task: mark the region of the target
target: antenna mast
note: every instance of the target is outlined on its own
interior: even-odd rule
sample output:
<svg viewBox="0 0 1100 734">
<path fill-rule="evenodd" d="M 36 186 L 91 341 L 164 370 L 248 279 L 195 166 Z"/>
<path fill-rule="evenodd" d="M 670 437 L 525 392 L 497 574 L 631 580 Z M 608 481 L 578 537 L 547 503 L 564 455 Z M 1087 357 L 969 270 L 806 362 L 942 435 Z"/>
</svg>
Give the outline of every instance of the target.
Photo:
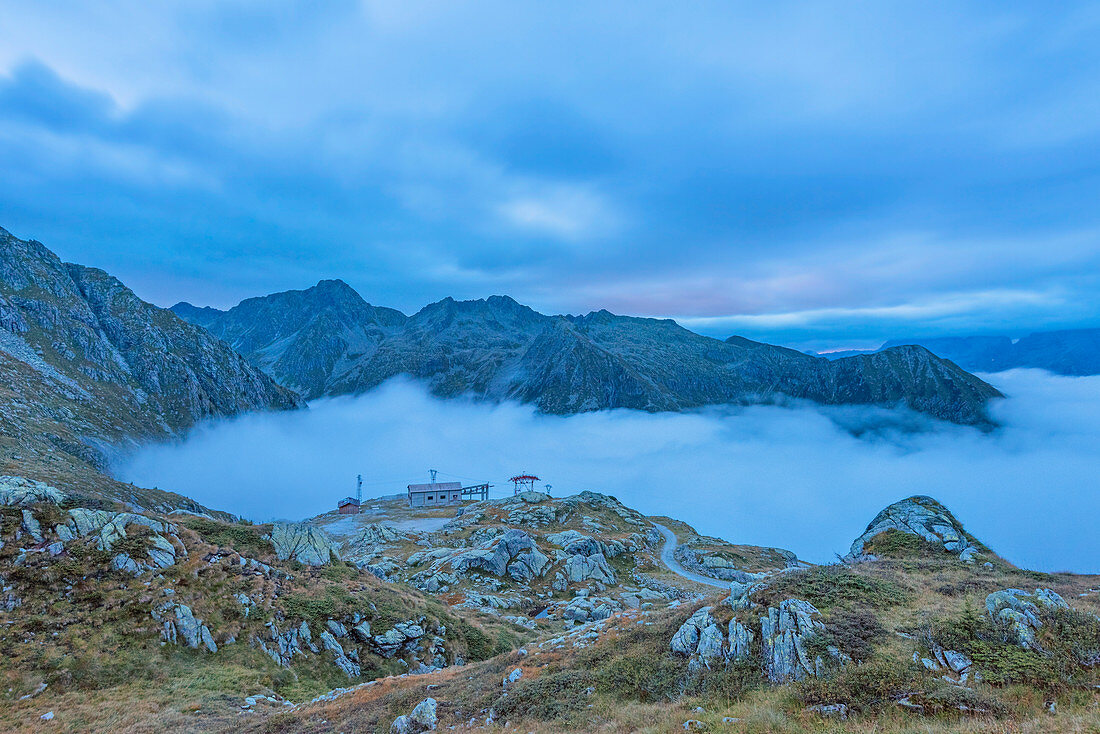
<svg viewBox="0 0 1100 734">
<path fill-rule="evenodd" d="M 435 469 L 429 469 L 429 471 L 431 478 L 431 483 L 433 486 L 436 482 L 437 470 Z"/>
<path fill-rule="evenodd" d="M 363 483 L 361 474 L 357 476 L 357 485 L 356 496 L 357 504 L 361 504 L 362 483 Z"/>
</svg>

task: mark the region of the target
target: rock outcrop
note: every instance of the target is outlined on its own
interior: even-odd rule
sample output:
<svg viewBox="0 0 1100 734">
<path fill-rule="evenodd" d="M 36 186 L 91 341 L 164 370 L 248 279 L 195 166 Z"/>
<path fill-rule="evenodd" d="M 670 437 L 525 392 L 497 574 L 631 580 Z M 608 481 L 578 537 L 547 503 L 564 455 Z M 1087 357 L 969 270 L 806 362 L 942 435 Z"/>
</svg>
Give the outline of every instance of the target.
<svg viewBox="0 0 1100 734">
<path fill-rule="evenodd" d="M 218 652 L 218 648 L 209 629 L 202 620 L 195 617 L 190 607 L 179 603 L 168 601 L 153 609 L 152 614 L 154 619 L 162 623 L 161 636 L 164 642 L 174 644 L 182 644 L 193 649 L 203 648 L 212 653 Z"/>
<path fill-rule="evenodd" d="M 825 625 L 820 621 L 818 610 L 810 603 L 795 598 L 781 601 L 778 607 L 768 608 L 767 616 L 760 618 L 765 674 L 772 683 L 779 683 L 821 675 L 824 670 L 825 662 L 821 656 L 810 656 L 805 647 L 806 639 L 825 632 Z M 830 651 L 836 659 L 840 658 L 839 651 Z"/>
<path fill-rule="evenodd" d="M 689 669 L 711 668 L 717 661 L 726 664 L 732 661 L 742 660 L 750 655 L 754 633 L 735 618 L 729 621 L 726 634 L 712 615 L 713 608 L 708 606 L 699 609 L 678 629 L 670 643 L 670 648 L 673 653 L 689 658 Z"/>
<path fill-rule="evenodd" d="M 437 703 L 435 699 L 430 697 L 417 704 L 409 714 L 399 716 L 391 725 L 390 730 L 392 734 L 418 734 L 422 732 L 435 730 L 438 724 Z"/>
<path fill-rule="evenodd" d="M 309 566 L 322 566 L 340 559 L 339 552 L 324 532 L 310 525 L 298 523 L 276 523 L 272 529 L 270 538 L 279 560 L 294 560 Z"/>
<path fill-rule="evenodd" d="M 1038 640 L 1038 632 L 1042 627 L 1041 614 L 1045 611 L 1057 609 L 1069 609 L 1069 605 L 1061 596 L 1049 589 L 1040 588 L 1031 593 L 1017 589 L 1008 589 L 991 593 L 986 597 L 986 609 L 992 620 L 1006 629 L 1020 647 L 1038 652 L 1042 650 Z"/>
<path fill-rule="evenodd" d="M 980 551 L 958 520 L 940 503 L 928 496 L 913 496 L 890 505 L 879 513 L 872 521 L 862 535 L 853 542 L 846 560 L 851 561 L 865 560 L 874 557 L 868 552 L 868 548 L 879 534 L 894 531 L 916 536 L 934 547 L 955 555 L 965 562 L 974 562 Z"/>
<path fill-rule="evenodd" d="M 450 560 L 450 565 L 455 573 L 462 574 L 477 570 L 500 577 L 506 575 L 519 582 L 527 582 L 544 574 L 550 565 L 550 559 L 543 553 L 528 534 L 518 529 L 509 529 L 498 539 L 489 542 L 489 547 L 462 552 Z"/>
<path fill-rule="evenodd" d="M 0 505 L 23 507 L 42 502 L 57 504 L 61 503 L 65 498 L 65 494 L 59 490 L 44 483 L 19 476 L 0 476 Z"/>
</svg>

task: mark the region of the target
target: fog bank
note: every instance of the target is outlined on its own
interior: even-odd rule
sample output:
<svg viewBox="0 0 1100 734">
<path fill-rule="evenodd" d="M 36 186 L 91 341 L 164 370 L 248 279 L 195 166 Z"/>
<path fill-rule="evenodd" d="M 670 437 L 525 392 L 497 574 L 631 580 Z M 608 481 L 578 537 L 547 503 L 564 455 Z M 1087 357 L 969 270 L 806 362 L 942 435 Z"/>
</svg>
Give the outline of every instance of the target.
<svg viewBox="0 0 1100 734">
<path fill-rule="evenodd" d="M 946 424 L 915 434 L 884 429 L 858 437 L 842 426 L 879 422 L 880 412 L 768 407 L 657 415 L 621 410 L 565 417 L 539 415 L 527 406 L 434 400 L 418 385 L 396 381 L 364 396 L 315 401 L 306 412 L 254 415 L 203 425 L 178 444 L 146 447 L 115 470 L 120 479 L 182 493 L 203 503 L 257 520 L 306 517 L 334 508 L 337 499 L 353 493 L 356 473 L 364 476 L 364 497 L 403 492 L 407 482 L 426 480 L 428 467 L 468 483 L 493 481 L 495 497 L 509 490 L 505 479 L 522 470 L 540 475 L 557 497 L 587 489 L 608 493 L 646 513 L 675 516 L 710 534 L 735 542 L 788 548 L 806 560 L 823 562 L 844 551 L 882 506 L 912 494 L 928 494 L 945 503 L 974 534 L 1015 564 L 1043 570 L 1100 571 L 1098 472 L 1100 468 L 1100 377 L 1066 378 L 1028 369 L 984 376 L 1010 397 L 994 406 L 995 417 L 1005 426 L 991 435 Z"/>
</svg>

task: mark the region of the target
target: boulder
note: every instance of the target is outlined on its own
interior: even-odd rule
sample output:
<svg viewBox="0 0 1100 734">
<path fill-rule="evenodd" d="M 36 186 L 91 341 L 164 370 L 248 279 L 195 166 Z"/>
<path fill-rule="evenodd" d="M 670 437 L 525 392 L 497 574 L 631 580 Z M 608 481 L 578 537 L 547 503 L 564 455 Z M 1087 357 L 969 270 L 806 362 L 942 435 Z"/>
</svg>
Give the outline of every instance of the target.
<svg viewBox="0 0 1100 734">
<path fill-rule="evenodd" d="M 845 721 L 848 719 L 848 705 L 841 703 L 836 704 L 821 704 L 808 707 L 807 711 L 816 713 L 824 718 L 830 718 Z"/>
<path fill-rule="evenodd" d="M 562 613 L 564 619 L 580 623 L 585 623 L 609 618 L 617 606 L 613 599 L 600 597 L 576 596 L 571 600 Z"/>
<path fill-rule="evenodd" d="M 350 632 L 353 638 L 362 643 L 366 643 L 370 641 L 372 636 L 369 621 L 363 621 L 352 628 Z"/>
<path fill-rule="evenodd" d="M 319 649 L 312 643 L 311 633 L 307 623 L 303 621 L 298 627 L 293 627 L 285 632 L 281 632 L 274 622 L 269 622 L 265 625 L 269 631 L 271 646 L 264 640 L 258 637 L 254 638 L 256 642 L 264 653 L 271 657 L 274 662 L 282 667 L 289 667 L 293 656 L 297 654 L 306 654 L 301 646 L 304 644 L 316 653 Z"/>
<path fill-rule="evenodd" d="M 570 556 L 563 567 L 563 571 L 570 582 L 575 583 L 582 583 L 588 581 L 594 581 L 607 585 L 612 585 L 616 583 L 616 577 L 614 571 L 610 566 L 602 552 L 597 552 L 589 555 L 578 554 Z"/>
<path fill-rule="evenodd" d="M 1038 631 L 1043 624 L 1040 618 L 1041 611 L 1061 608 L 1068 609 L 1069 605 L 1061 596 L 1049 589 L 1036 589 L 1033 594 L 1017 589 L 1007 589 L 989 594 L 986 600 L 986 608 L 992 620 L 1008 630 L 1017 645 L 1026 649 L 1041 651 L 1041 647 L 1038 642 Z"/>
<path fill-rule="evenodd" d="M 305 565 L 314 566 L 322 566 L 340 559 L 340 555 L 327 536 L 320 530 L 309 525 L 297 523 L 276 523 L 273 527 L 270 538 L 279 561 L 295 560 Z"/>
<path fill-rule="evenodd" d="M 862 535 L 853 542 L 846 561 L 857 561 L 869 558 L 864 548 L 874 537 L 889 530 L 895 530 L 917 536 L 934 546 L 959 556 L 965 562 L 974 562 L 979 550 L 971 541 L 960 523 L 942 504 L 929 496 L 913 496 L 890 505 L 880 512 L 872 521 Z"/>
<path fill-rule="evenodd" d="M 180 556 L 187 556 L 186 548 L 176 534 L 176 526 L 135 513 L 75 508 L 69 511 L 67 522 L 55 526 L 54 530 L 63 543 L 76 538 L 97 534 L 97 546 L 100 550 L 111 551 L 116 543 L 128 536 L 128 530 L 133 526 L 147 527 L 154 532 L 148 536 L 145 558 L 136 559 L 125 553 L 116 554 L 112 560 L 112 567 L 134 574 L 147 570 L 163 569 L 175 564 Z"/>
<path fill-rule="evenodd" d="M 452 558 L 450 562 L 451 568 L 457 573 L 466 573 L 475 569 L 500 577 L 507 575 L 517 581 L 526 582 L 542 575 L 547 571 L 551 563 L 549 558 L 539 550 L 533 539 L 526 533 L 517 529 L 510 529 L 498 538 L 489 541 L 489 547 L 465 551 Z"/>
<path fill-rule="evenodd" d="M 729 622 L 728 629 L 728 645 L 727 654 L 730 659 L 735 660 L 741 660 L 749 656 L 751 652 L 751 647 L 754 635 L 752 630 L 744 626 L 741 622 L 734 618 Z"/>
<path fill-rule="evenodd" d="M 58 504 L 62 502 L 66 497 L 65 493 L 44 483 L 19 476 L 0 476 L 0 505 L 24 507 L 43 502 Z"/>
<path fill-rule="evenodd" d="M 42 543 L 44 540 L 40 524 L 29 509 L 22 509 L 22 518 L 21 529 L 25 532 L 37 543 Z"/>
<path fill-rule="evenodd" d="M 394 657 L 402 649 L 410 649 L 415 647 L 426 633 L 425 629 L 420 624 L 413 620 L 409 620 L 395 624 L 390 630 L 370 637 L 371 645 L 378 654 L 388 659 Z"/>
<path fill-rule="evenodd" d="M 420 731 L 426 731 L 435 730 L 438 724 L 437 707 L 437 703 L 434 699 L 429 697 L 418 704 L 412 711 L 409 716 L 410 723 L 418 727 Z"/>
<path fill-rule="evenodd" d="M 512 684 L 513 684 L 522 678 L 523 674 L 522 669 L 517 667 L 504 677 L 502 681 L 502 686 L 505 690 Z"/>
<path fill-rule="evenodd" d="M 702 607 L 684 622 L 674 635 L 670 643 L 670 649 L 675 653 L 685 656 L 690 656 L 695 654 L 702 631 L 706 627 L 711 625 L 715 622 L 710 614 L 712 607 Z"/>
</svg>

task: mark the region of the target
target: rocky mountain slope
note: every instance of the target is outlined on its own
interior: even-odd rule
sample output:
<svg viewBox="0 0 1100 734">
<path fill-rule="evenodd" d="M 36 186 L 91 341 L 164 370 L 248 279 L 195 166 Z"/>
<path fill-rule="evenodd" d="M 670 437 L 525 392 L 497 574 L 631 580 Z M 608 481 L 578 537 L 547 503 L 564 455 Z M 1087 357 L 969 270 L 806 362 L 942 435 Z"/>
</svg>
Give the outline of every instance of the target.
<svg viewBox="0 0 1100 734">
<path fill-rule="evenodd" d="M 1015 368 L 1038 368 L 1057 374 L 1077 376 L 1100 374 L 1100 329 L 1077 329 L 1034 333 L 1015 340 L 1007 336 L 983 336 L 895 339 L 886 342 L 880 349 L 884 350 L 906 345 L 920 345 L 944 359 L 949 360 L 966 370 L 974 372 L 997 372 Z M 834 358 L 856 354 L 850 351 L 827 355 Z"/>
<path fill-rule="evenodd" d="M 611 497 L 591 492 L 553 499 L 535 493 L 450 508 L 414 510 L 393 499 L 367 500 L 364 515 L 324 515 L 302 523 L 253 526 L 195 515 L 101 511 L 42 483 L 4 476 L 0 483 L 0 690 L 7 690 L 0 729 L 316 732 L 345 731 L 419 732 L 439 729 L 618 732 L 623 731 L 1088 731 L 1100 725 L 1100 577 L 1017 570 L 971 536 L 946 508 L 928 497 L 911 497 L 888 507 L 871 522 L 845 562 L 824 567 L 801 563 L 788 552 L 703 537 L 671 518 L 647 518 Z M 672 528 L 683 550 L 677 560 L 728 584 L 723 590 L 688 579 L 661 561 L 664 539 L 658 527 Z"/>
<path fill-rule="evenodd" d="M 341 281 L 323 281 L 313 288 L 251 299 L 217 316 L 184 303 L 172 308 L 181 316 L 207 328 L 284 384 L 309 397 L 362 393 L 400 374 L 426 382 L 434 394 L 445 397 L 468 395 L 491 400 L 520 400 L 548 413 L 565 414 L 612 408 L 669 411 L 724 404 L 757 404 L 802 399 L 826 405 L 901 405 L 943 419 L 966 424 L 987 424 L 986 402 L 1000 395 L 993 387 L 919 347 L 904 347 L 836 362 L 733 336 L 724 342 L 687 331 L 672 321 L 617 316 L 602 310 L 582 316 L 546 316 L 503 296 L 461 303 L 448 298 L 407 317 L 393 310 L 370 306 Z"/>
<path fill-rule="evenodd" d="M 853 556 L 843 564 L 819 566 L 792 563 L 741 574 L 723 594 L 671 584 L 675 592 L 641 607 L 628 605 L 591 620 L 566 618 L 565 631 L 481 663 L 412 680 L 357 686 L 289 710 L 278 718 L 278 730 L 418 732 L 451 728 L 545 732 L 586 731 L 908 732 L 1088 731 L 1100 723 L 1100 615 L 1099 578 L 1020 571 L 969 535 L 947 509 L 929 497 L 912 497 L 885 508 L 853 545 Z M 491 574 L 506 586 L 523 583 L 502 568 Z M 274 721 L 249 720 L 247 731 L 271 731 Z M 562 532 L 546 512 L 547 530 Z M 528 518 L 538 505 L 531 505 L 518 516 Z M 633 555 L 652 554 L 644 544 Z"/>
<path fill-rule="evenodd" d="M 119 281 L 101 270 L 63 262 L 39 242 L 20 240 L 0 228 L 0 428 L 0 472 L 23 473 L 64 484 L 66 475 L 79 478 L 78 484 L 129 502 L 135 498 L 134 490 L 114 483 L 94 470 L 106 467 L 112 453 L 138 441 L 164 439 L 188 428 L 204 418 L 228 416 L 251 410 L 299 408 L 303 403 L 297 395 L 279 385 L 219 340 L 168 311 L 143 302 Z M 162 492 L 153 501 L 168 499 Z"/>
</svg>

